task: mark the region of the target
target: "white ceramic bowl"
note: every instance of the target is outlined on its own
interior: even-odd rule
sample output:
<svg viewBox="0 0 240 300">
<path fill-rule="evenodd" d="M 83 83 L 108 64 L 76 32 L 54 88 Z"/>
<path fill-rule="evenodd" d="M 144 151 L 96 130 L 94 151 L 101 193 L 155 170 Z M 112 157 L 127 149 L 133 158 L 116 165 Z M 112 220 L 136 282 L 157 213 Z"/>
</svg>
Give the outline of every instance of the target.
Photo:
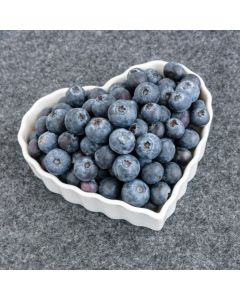
<svg viewBox="0 0 240 300">
<path fill-rule="evenodd" d="M 60 97 L 64 96 L 67 88 L 60 89 L 38 100 L 23 117 L 18 135 L 18 140 L 21 147 L 24 158 L 36 176 L 42 180 L 47 188 L 51 191 L 62 195 L 69 202 L 82 205 L 88 210 L 96 212 L 101 212 L 113 219 L 123 219 L 135 225 L 147 227 L 154 230 L 161 230 L 166 220 L 175 210 L 177 201 L 183 196 L 186 191 L 188 182 L 195 176 L 198 164 L 204 153 L 209 133 L 213 115 L 212 106 L 212 98 L 202 79 L 198 76 L 201 82 L 201 97 L 205 102 L 210 115 L 210 122 L 201 130 L 201 139 L 194 152 L 193 158 L 187 166 L 181 178 L 174 187 L 171 196 L 163 206 L 159 213 L 143 208 L 134 207 L 120 200 L 110 200 L 98 194 L 92 193 L 87 193 L 74 186 L 62 183 L 58 178 L 42 169 L 37 161 L 30 156 L 27 149 L 27 139 L 34 126 L 35 122 L 40 111 L 47 106 L 52 106 L 58 101 Z M 128 72 L 131 68 L 138 67 L 143 69 L 152 68 L 163 74 L 163 68 L 166 63 L 165 61 L 158 60 L 134 66 L 130 68 L 120 75 L 113 78 L 106 83 L 102 88 L 106 90 L 114 83 L 125 80 Z M 194 73 L 185 67 L 184 67 L 187 73 Z M 94 86 L 83 87 L 87 90 Z"/>
</svg>

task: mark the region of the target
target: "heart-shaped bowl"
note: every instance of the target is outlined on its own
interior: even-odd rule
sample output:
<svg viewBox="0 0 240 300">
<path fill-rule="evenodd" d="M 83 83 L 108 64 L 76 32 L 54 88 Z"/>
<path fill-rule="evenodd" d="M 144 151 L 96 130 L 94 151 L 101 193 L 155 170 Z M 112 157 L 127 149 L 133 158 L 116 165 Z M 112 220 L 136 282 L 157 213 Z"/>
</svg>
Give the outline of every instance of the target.
<svg viewBox="0 0 240 300">
<path fill-rule="evenodd" d="M 195 176 L 198 164 L 204 153 L 210 129 L 213 116 L 212 105 L 212 97 L 201 77 L 196 74 L 199 78 L 201 83 L 201 92 L 200 97 L 205 101 L 210 117 L 208 124 L 201 129 L 200 133 L 201 139 L 194 151 L 192 159 L 184 170 L 182 178 L 177 182 L 172 191 L 171 196 L 157 213 L 146 208 L 138 208 L 130 205 L 120 200 L 114 200 L 108 199 L 96 193 L 87 193 L 75 186 L 63 183 L 55 176 L 43 170 L 38 162 L 29 155 L 27 148 L 27 139 L 33 128 L 38 115 L 43 108 L 54 105 L 59 99 L 65 95 L 67 88 L 60 89 L 36 101 L 30 109 L 24 116 L 22 120 L 18 135 L 18 140 L 21 147 L 24 158 L 36 176 L 42 180 L 47 188 L 52 192 L 60 194 L 68 201 L 75 204 L 80 204 L 90 211 L 103 213 L 113 219 L 123 219 L 135 225 L 147 227 L 154 230 L 161 230 L 166 220 L 175 210 L 177 201 L 183 196 L 186 191 L 188 182 Z M 107 91 L 113 83 L 121 82 L 126 79 L 128 71 L 133 68 L 138 67 L 143 69 L 152 68 L 163 74 L 163 70 L 164 66 L 167 62 L 161 60 L 157 60 L 133 66 L 120 75 L 113 78 L 106 83 L 102 88 Z M 88 86 L 83 89 L 88 90 L 96 86 Z M 187 73 L 194 73 L 184 66 Z"/>
</svg>

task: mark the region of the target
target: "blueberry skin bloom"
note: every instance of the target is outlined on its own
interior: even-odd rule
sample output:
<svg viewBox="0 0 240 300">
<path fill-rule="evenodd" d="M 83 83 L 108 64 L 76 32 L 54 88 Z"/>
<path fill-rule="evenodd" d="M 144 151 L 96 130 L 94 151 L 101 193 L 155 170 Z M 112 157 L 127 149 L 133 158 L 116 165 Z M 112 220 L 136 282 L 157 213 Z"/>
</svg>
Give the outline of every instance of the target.
<svg viewBox="0 0 240 300">
<path fill-rule="evenodd" d="M 105 197 L 111 199 L 119 199 L 121 190 L 121 184 L 116 178 L 112 177 L 107 177 L 100 181 L 99 190 L 99 194 L 100 194 Z"/>
<path fill-rule="evenodd" d="M 205 102 L 202 100 L 200 99 L 192 103 L 191 108 L 190 106 L 190 110 L 193 110 L 199 108 L 206 108 Z"/>
<path fill-rule="evenodd" d="M 141 110 L 141 115 L 144 120 L 148 123 L 154 123 L 160 120 L 161 113 L 161 109 L 159 105 L 155 103 L 148 103 L 143 106 Z"/>
<path fill-rule="evenodd" d="M 163 178 L 163 181 L 171 185 L 173 185 L 177 183 L 179 181 L 182 176 L 182 171 L 180 167 L 177 163 L 173 162 L 170 162 L 165 165 L 165 166 Z"/>
<path fill-rule="evenodd" d="M 162 179 L 164 173 L 164 169 L 162 165 L 158 162 L 154 162 L 149 164 L 148 164 L 142 168 L 141 174 L 141 178 L 148 184 L 154 184 L 158 182 Z"/>
<path fill-rule="evenodd" d="M 48 130 L 56 134 L 60 134 L 66 130 L 65 126 L 64 121 L 67 111 L 64 109 L 56 109 L 56 110 L 51 112 L 47 117 L 46 122 L 46 126 Z"/>
<path fill-rule="evenodd" d="M 169 106 L 173 111 L 178 112 L 182 112 L 186 110 L 191 106 L 192 100 L 189 94 L 185 92 L 181 91 L 175 91 L 170 97 L 168 102 Z"/>
<path fill-rule="evenodd" d="M 89 181 L 94 180 L 98 173 L 98 168 L 94 162 L 91 158 L 87 156 L 84 156 L 80 158 L 74 163 L 74 175 L 82 181 Z"/>
<path fill-rule="evenodd" d="M 79 135 L 83 135 L 84 133 L 84 129 L 90 119 L 90 117 L 88 113 L 85 109 L 81 108 L 74 108 L 67 112 L 65 119 L 65 125 L 68 131 L 71 133 Z"/>
<path fill-rule="evenodd" d="M 59 147 L 63 149 L 64 150 L 69 153 L 73 153 L 77 151 L 79 148 L 79 137 L 76 135 L 66 131 L 67 132 L 63 132 L 58 138 L 58 141 Z"/>
<path fill-rule="evenodd" d="M 96 181 L 94 180 L 87 182 L 81 182 L 80 187 L 80 189 L 84 191 L 85 192 L 97 193 L 98 189 L 98 185 Z"/>
<path fill-rule="evenodd" d="M 176 88 L 176 84 L 172 79 L 168 78 L 164 78 L 160 80 L 158 84 L 160 88 L 162 85 L 171 87 L 173 90 Z"/>
<path fill-rule="evenodd" d="M 147 158 L 137 157 L 139 158 L 137 158 L 140 164 L 141 169 L 142 168 L 146 165 L 152 163 L 152 160 Z"/>
<path fill-rule="evenodd" d="M 170 118 L 166 123 L 166 135 L 171 138 L 176 139 L 181 138 L 183 135 L 185 131 L 185 128 L 183 122 L 176 118 Z"/>
<path fill-rule="evenodd" d="M 148 132 L 148 126 L 146 122 L 141 119 L 136 119 L 133 124 L 131 124 L 130 128 L 129 126 L 129 130 L 133 133 L 135 137 L 137 137 Z"/>
<path fill-rule="evenodd" d="M 95 99 L 100 95 L 106 94 L 106 91 L 101 88 L 97 87 L 95 88 L 94 88 L 85 92 L 87 99 Z"/>
<path fill-rule="evenodd" d="M 138 160 L 134 156 L 130 155 L 119 155 L 115 160 L 112 167 L 113 172 L 116 178 L 121 181 L 126 182 L 130 181 L 136 178 L 138 175 L 140 171 L 140 165 Z"/>
<path fill-rule="evenodd" d="M 73 108 L 68 104 L 66 103 L 58 103 L 54 105 L 52 109 L 52 111 L 55 111 L 57 109 L 66 109 L 64 110 L 68 111 Z"/>
<path fill-rule="evenodd" d="M 96 164 L 102 169 L 109 169 L 111 168 L 114 161 L 116 157 L 116 154 L 111 150 L 109 146 L 105 145 L 104 145 L 95 152 L 94 156 Z"/>
<path fill-rule="evenodd" d="M 194 74 L 186 74 L 181 80 L 181 82 L 186 81 L 184 80 L 191 81 L 200 88 L 201 82 L 200 84 L 200 79 Z"/>
<path fill-rule="evenodd" d="M 127 154 L 133 151 L 135 146 L 135 138 L 132 132 L 123 128 L 119 128 L 121 129 L 117 129 L 112 132 L 109 138 L 109 145 L 111 149 L 115 152 L 119 154 Z"/>
<path fill-rule="evenodd" d="M 148 186 L 141 180 L 137 179 L 130 182 L 124 184 L 121 193 L 122 200 L 127 203 L 133 206 L 138 207 L 142 207 L 149 201 L 150 195 L 150 191 Z"/>
<path fill-rule="evenodd" d="M 118 100 L 121 99 L 125 100 L 129 100 L 131 99 L 131 95 L 129 91 L 125 88 L 120 86 L 115 88 L 110 92 L 110 93 L 114 98 Z"/>
<path fill-rule="evenodd" d="M 159 122 L 154 123 L 149 125 L 149 127 L 148 131 L 151 133 L 155 134 L 157 137 L 162 138 L 164 135 L 165 131 L 165 127 L 163 123 L 159 121 Z"/>
<path fill-rule="evenodd" d="M 80 182 L 80 180 L 75 176 L 73 168 L 71 168 L 71 169 L 62 175 L 60 177 L 61 180 L 66 183 L 69 184 L 76 186 L 79 186 Z"/>
<path fill-rule="evenodd" d="M 200 137 L 198 133 L 193 129 L 186 129 L 184 134 L 177 142 L 179 146 L 186 148 L 190 150 L 196 147 L 198 144 L 200 140 Z"/>
<path fill-rule="evenodd" d="M 85 137 L 81 140 L 80 144 L 80 148 L 83 154 L 88 155 L 86 156 L 92 155 L 94 154 L 96 150 L 100 148 L 103 145 L 95 143 L 90 140 L 86 137 Z"/>
<path fill-rule="evenodd" d="M 133 101 L 125 100 L 118 100 L 111 104 L 111 105 L 108 110 L 108 118 L 113 125 L 117 127 L 124 127 L 124 128 L 128 127 L 134 122 L 137 117 L 137 108 Z"/>
<path fill-rule="evenodd" d="M 112 126 L 110 122 L 107 119 L 98 117 L 96 118 L 92 118 L 87 125 L 85 129 L 85 133 L 88 138 L 93 142 L 98 144 L 102 144 L 107 142 L 109 136 L 112 131 Z"/>
<path fill-rule="evenodd" d="M 183 66 L 175 62 L 168 62 L 164 67 L 164 76 L 169 78 L 175 81 L 178 81 L 182 79 L 185 74 L 185 70 L 184 70 Z"/>
<path fill-rule="evenodd" d="M 38 158 L 40 157 L 42 153 L 38 146 L 38 142 L 37 139 L 31 139 L 28 145 L 28 151 L 30 156 L 34 158 Z"/>
<path fill-rule="evenodd" d="M 82 108 L 85 109 L 90 115 L 92 112 L 92 105 L 95 100 L 96 99 L 89 99 L 83 103 Z"/>
<path fill-rule="evenodd" d="M 145 70 L 147 77 L 148 82 L 155 83 L 153 84 L 158 84 L 159 82 L 162 78 L 162 77 L 159 72 L 154 69 L 150 69 L 152 68 L 148 69 Z"/>
<path fill-rule="evenodd" d="M 159 154 L 162 148 L 161 141 L 157 136 L 151 133 L 147 133 L 147 134 L 142 135 L 137 138 L 136 145 L 135 149 L 138 155 L 139 156 L 143 158 L 153 159 L 157 157 Z"/>
<path fill-rule="evenodd" d="M 38 136 L 39 136 L 43 133 L 47 131 L 46 123 L 47 117 L 48 116 L 42 116 L 38 118 L 35 124 L 35 130 Z"/>
<path fill-rule="evenodd" d="M 190 97 L 193 103 L 194 102 L 195 102 L 198 98 L 200 94 L 200 88 L 193 82 L 189 80 L 184 80 L 179 83 L 176 88 L 176 91 L 179 92 L 187 93 Z"/>
<path fill-rule="evenodd" d="M 174 157 L 174 161 L 178 164 L 184 167 L 185 166 L 190 162 L 192 158 L 192 154 L 191 151 L 185 148 L 179 147 L 177 147 L 176 152 Z"/>
<path fill-rule="evenodd" d="M 134 90 L 138 85 L 144 82 L 147 82 L 147 76 L 145 71 L 139 68 L 134 68 L 130 70 L 127 75 L 127 84 L 130 90 Z"/>
<path fill-rule="evenodd" d="M 65 151 L 61 149 L 53 149 L 45 156 L 44 161 L 44 165 L 47 171 L 52 174 L 57 176 L 63 174 L 69 170 L 71 166 L 71 156 Z"/>
<path fill-rule="evenodd" d="M 150 192 L 150 198 L 151 202 L 155 204 L 156 205 L 163 205 L 168 199 L 171 192 L 171 188 L 170 187 L 167 183 L 163 182 L 159 182 L 157 183 L 151 187 Z"/>
<path fill-rule="evenodd" d="M 40 136 L 38 140 L 38 145 L 39 149 L 45 153 L 47 153 L 52 150 L 58 147 L 58 136 L 55 134 L 51 132 L 47 131 L 41 135 Z"/>
<path fill-rule="evenodd" d="M 140 105 L 144 105 L 148 103 L 157 103 L 159 100 L 160 94 L 159 87 L 156 85 L 150 82 L 144 82 L 140 84 L 139 84 L 135 90 L 134 93 L 133 99 Z"/>
<path fill-rule="evenodd" d="M 162 138 L 161 141 L 162 145 L 162 149 L 160 153 L 156 158 L 157 161 L 161 163 L 165 163 L 170 162 L 173 158 L 175 154 L 176 149 L 175 145 L 171 139 L 167 138 Z"/>
<path fill-rule="evenodd" d="M 209 114 L 206 108 L 197 108 L 191 111 L 191 123 L 197 126 L 202 127 L 208 123 L 210 118 Z"/>
<path fill-rule="evenodd" d="M 73 107 L 82 107 L 83 104 L 85 99 L 85 91 L 82 87 L 76 86 L 69 88 L 66 93 L 66 103 Z"/>
<path fill-rule="evenodd" d="M 114 96 L 107 94 L 103 94 L 105 95 L 100 95 L 94 100 L 92 104 L 91 109 L 94 115 L 94 116 L 99 117 L 106 117 L 107 119 L 108 114 L 108 110 L 111 104 L 117 100 L 113 97 Z"/>
<path fill-rule="evenodd" d="M 189 110 L 187 110 L 182 112 L 176 113 L 176 112 L 172 114 L 171 118 L 172 116 L 172 118 L 176 118 L 180 120 L 181 120 L 184 125 L 185 128 L 189 125 L 190 121 L 190 115 Z"/>
<path fill-rule="evenodd" d="M 171 80 L 167 78 L 165 78 L 161 80 L 159 84 L 159 92 L 160 94 L 158 103 L 162 105 L 167 105 L 170 97 L 174 92 L 175 85 L 174 81 Z M 172 84 L 165 80 L 169 80 L 169 81 L 174 83 Z"/>
</svg>

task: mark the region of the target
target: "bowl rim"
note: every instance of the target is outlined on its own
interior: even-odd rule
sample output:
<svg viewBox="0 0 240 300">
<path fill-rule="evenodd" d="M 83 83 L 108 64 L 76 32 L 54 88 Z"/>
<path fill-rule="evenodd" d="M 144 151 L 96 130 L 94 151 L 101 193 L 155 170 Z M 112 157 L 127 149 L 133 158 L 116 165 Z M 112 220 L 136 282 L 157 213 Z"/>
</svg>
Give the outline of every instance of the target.
<svg viewBox="0 0 240 300">
<path fill-rule="evenodd" d="M 36 160 L 29 155 L 27 148 L 27 137 L 24 137 L 24 132 L 27 127 L 29 118 L 33 112 L 38 110 L 40 114 L 40 107 L 43 102 L 47 102 L 48 99 L 60 95 L 64 95 L 68 88 L 63 88 L 55 91 L 37 100 L 23 116 L 18 134 L 18 139 L 24 158 L 29 165 L 34 167 L 38 174 L 43 178 L 52 180 L 58 187 L 76 192 L 80 197 L 83 196 L 90 199 L 94 197 L 110 206 L 120 206 L 131 212 L 138 214 L 145 214 L 156 220 L 165 220 L 167 213 L 171 206 L 175 205 L 176 199 L 182 186 L 185 181 L 189 182 L 189 176 L 191 169 L 201 158 L 202 147 L 206 144 L 209 134 L 213 116 L 212 103 L 212 97 L 203 80 L 200 76 L 183 65 L 184 68 L 187 74 L 195 74 L 200 79 L 201 87 L 201 95 L 204 95 L 204 101 L 207 107 L 210 117 L 208 124 L 203 127 L 201 133 L 201 138 L 199 143 L 195 149 L 193 155 L 193 157 L 186 167 L 180 180 L 175 185 L 172 191 L 170 198 L 164 203 L 159 212 L 155 212 L 143 207 L 135 207 L 121 200 L 108 199 L 97 193 L 88 193 L 75 186 L 61 182 L 57 177 L 43 170 L 37 160 Z M 144 69 L 151 68 L 163 70 L 164 65 L 168 62 L 161 60 L 155 60 L 148 62 L 132 66 L 121 74 L 114 77 L 107 81 L 104 85 L 100 87 L 107 91 L 112 84 L 125 80 L 129 71 L 134 68 L 140 68 Z M 100 86 L 85 86 L 83 87 L 86 91 Z"/>
</svg>

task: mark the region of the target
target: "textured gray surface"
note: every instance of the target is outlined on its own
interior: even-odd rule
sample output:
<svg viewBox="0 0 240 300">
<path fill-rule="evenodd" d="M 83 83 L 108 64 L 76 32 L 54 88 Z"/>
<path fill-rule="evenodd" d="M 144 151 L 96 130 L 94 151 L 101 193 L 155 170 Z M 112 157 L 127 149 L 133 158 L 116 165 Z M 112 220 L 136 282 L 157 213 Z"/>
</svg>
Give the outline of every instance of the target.
<svg viewBox="0 0 240 300">
<path fill-rule="evenodd" d="M 240 83 L 239 67 L 240 63 L 240 32 L 133 32 L 0 32 L 0 149 L 1 153 L 0 166 L 0 269 L 240 269 L 240 176 L 239 172 L 240 158 L 240 93 L 239 89 Z M 175 60 L 184 64 L 201 75 L 205 80 L 213 95 L 214 121 L 205 155 L 199 166 L 196 176 L 190 184 L 186 193 L 178 204 L 175 214 L 168 220 L 161 232 L 155 232 L 148 229 L 135 227 L 122 220 L 112 220 L 99 213 L 92 213 L 79 206 L 67 203 L 61 196 L 53 194 L 46 189 L 40 180 L 35 178 L 22 157 L 16 137 L 22 116 L 37 99 L 61 87 L 65 87 L 77 83 L 83 85 L 101 85 L 111 77 L 120 73 L 133 64 L 149 61 L 154 59 Z"/>
</svg>

